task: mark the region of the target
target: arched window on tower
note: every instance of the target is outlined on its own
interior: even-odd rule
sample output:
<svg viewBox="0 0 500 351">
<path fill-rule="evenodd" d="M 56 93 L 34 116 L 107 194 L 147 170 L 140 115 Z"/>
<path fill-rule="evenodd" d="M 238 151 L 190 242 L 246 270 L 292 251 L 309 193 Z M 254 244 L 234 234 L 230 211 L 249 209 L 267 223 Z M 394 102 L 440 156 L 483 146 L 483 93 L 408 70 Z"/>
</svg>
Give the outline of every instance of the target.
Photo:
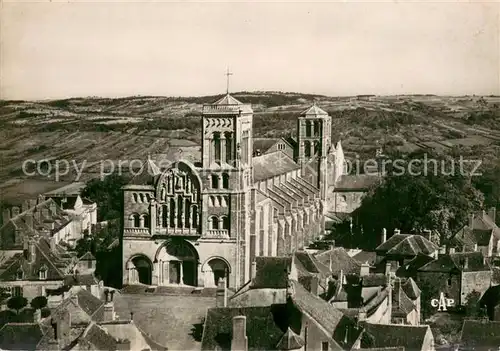
<svg viewBox="0 0 500 351">
<path fill-rule="evenodd" d="M 137 227 L 136 228 L 140 227 L 140 216 L 138 214 L 134 214 L 131 216 L 133 220 L 133 227 Z"/>
<path fill-rule="evenodd" d="M 226 132 L 225 135 L 225 143 L 226 163 L 233 166 L 233 142 L 232 133 L 230 132 Z"/>
<path fill-rule="evenodd" d="M 314 136 L 318 136 L 320 135 L 320 131 L 321 125 L 319 121 L 315 121 L 314 124 Z"/>
<path fill-rule="evenodd" d="M 170 223 L 169 223 L 171 228 L 175 228 L 175 221 L 176 207 L 176 203 L 174 198 L 171 198 L 170 200 L 169 213 Z"/>
<path fill-rule="evenodd" d="M 305 141 L 304 144 L 304 154 L 306 158 L 311 157 L 311 145 L 310 141 Z"/>
<path fill-rule="evenodd" d="M 211 187 L 214 189 L 218 189 L 219 187 L 219 176 L 215 174 L 211 175 Z"/>
<path fill-rule="evenodd" d="M 139 202 L 138 201 L 138 198 L 137 193 L 133 193 L 132 196 L 133 196 L 133 200 L 131 200 L 135 203 Z"/>
<path fill-rule="evenodd" d="M 221 137 L 219 132 L 214 132 L 213 137 L 214 157 L 214 162 L 217 162 L 215 163 L 220 164 L 221 158 Z"/>
<path fill-rule="evenodd" d="M 219 221 L 217 217 L 216 216 L 212 216 L 211 218 L 210 216 L 210 229 L 214 229 L 215 230 L 219 229 Z"/>
<path fill-rule="evenodd" d="M 229 189 L 229 175 L 227 173 L 223 173 L 222 176 L 222 187 L 225 189 Z"/>
<path fill-rule="evenodd" d="M 307 121 L 305 122 L 306 130 L 306 137 L 310 137 L 312 136 L 311 127 L 311 121 Z"/>
<path fill-rule="evenodd" d="M 148 214 L 144 214 L 142 215 L 143 219 L 143 227 L 148 228 L 149 228 L 150 224 L 150 218 Z"/>
<path fill-rule="evenodd" d="M 222 229 L 227 230 L 231 229 L 230 228 L 230 226 L 229 217 L 227 216 L 223 216 L 221 219 L 222 225 Z"/>
</svg>

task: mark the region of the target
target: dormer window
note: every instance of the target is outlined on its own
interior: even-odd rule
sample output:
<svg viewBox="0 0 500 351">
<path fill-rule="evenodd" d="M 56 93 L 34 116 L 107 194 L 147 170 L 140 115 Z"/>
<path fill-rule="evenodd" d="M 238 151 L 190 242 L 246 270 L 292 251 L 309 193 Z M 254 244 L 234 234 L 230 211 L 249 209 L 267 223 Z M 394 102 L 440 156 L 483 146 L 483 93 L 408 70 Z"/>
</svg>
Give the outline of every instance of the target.
<svg viewBox="0 0 500 351">
<path fill-rule="evenodd" d="M 47 278 L 47 267 L 43 266 L 42 266 L 39 272 L 39 279 L 42 280 L 46 280 Z"/>
<path fill-rule="evenodd" d="M 24 273 L 21 269 L 17 271 L 16 274 L 16 279 L 18 280 L 22 280 L 24 277 Z"/>
</svg>

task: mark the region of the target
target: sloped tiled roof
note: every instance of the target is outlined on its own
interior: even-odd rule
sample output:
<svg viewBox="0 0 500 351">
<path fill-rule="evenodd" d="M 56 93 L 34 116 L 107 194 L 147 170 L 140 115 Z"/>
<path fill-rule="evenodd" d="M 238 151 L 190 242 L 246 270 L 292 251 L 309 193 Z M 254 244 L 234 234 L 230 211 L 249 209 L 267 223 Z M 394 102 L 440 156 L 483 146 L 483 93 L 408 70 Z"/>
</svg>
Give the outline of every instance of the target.
<svg viewBox="0 0 500 351">
<path fill-rule="evenodd" d="M 258 156 L 253 158 L 254 172 L 254 181 L 261 181 L 267 179 L 299 169 L 300 169 L 300 165 L 299 165 L 292 159 L 288 155 L 281 151 L 277 151 L 279 152 L 275 152 Z"/>
<path fill-rule="evenodd" d="M 319 107 L 315 104 L 314 105 L 308 108 L 300 113 L 300 116 L 307 117 L 323 117 L 328 116 L 328 113 Z"/>
<path fill-rule="evenodd" d="M 82 347 L 90 347 L 90 349 L 101 350 L 117 350 L 117 340 L 112 336 L 103 328 L 95 323 L 91 323 L 87 328 L 81 338 L 78 339 L 78 344 Z"/>
<path fill-rule="evenodd" d="M 301 311 L 305 312 L 317 321 L 325 329 L 332 332 L 332 336 L 337 327 L 345 316 L 342 312 L 326 301 L 317 296 L 312 294 L 309 292 L 297 282 L 291 281 L 293 288 L 293 294 L 292 299 L 294 303 Z"/>
<path fill-rule="evenodd" d="M 376 257 L 376 252 L 364 251 L 363 250 L 361 251 L 352 257 L 360 263 L 367 263 L 371 265 L 372 265 L 375 263 Z"/>
<path fill-rule="evenodd" d="M 429 328 L 427 325 L 423 326 L 397 325 L 363 323 L 363 325 L 365 332 L 372 337 L 373 345 L 363 345 L 363 338 L 361 348 L 372 347 L 384 348 L 405 346 L 404 347 L 409 350 L 422 350 L 425 337 Z"/>
<path fill-rule="evenodd" d="M 368 287 L 383 286 L 387 285 L 387 277 L 383 274 L 369 274 L 371 275 L 363 276 L 361 279 L 361 283 L 363 287 Z"/>
<path fill-rule="evenodd" d="M 277 311 L 286 309 L 285 305 L 272 305 L 274 306 L 262 307 L 226 308 L 211 308 L 207 311 L 201 344 L 201 350 L 229 350 L 231 345 L 232 331 L 232 319 L 236 316 L 245 316 L 247 320 L 247 334 L 248 350 L 276 350 L 276 346 L 284 335 L 284 331 L 277 325 L 275 321 L 279 321 Z M 283 319 L 282 322 L 287 323 Z"/>
<path fill-rule="evenodd" d="M 498 321 L 465 320 L 462 327 L 461 336 L 461 345 L 467 347 L 489 347 L 497 349 L 500 344 L 500 322 Z"/>
<path fill-rule="evenodd" d="M 360 274 L 361 265 L 358 261 L 351 257 L 343 247 L 335 247 L 331 249 L 326 251 L 316 254 L 316 258 L 323 264 L 327 267 L 331 268 L 332 274 L 339 275 L 341 270 L 342 270 L 344 274 Z"/>
<path fill-rule="evenodd" d="M 80 274 L 76 275 L 72 274 L 74 275 L 67 275 L 64 279 L 64 284 L 70 286 L 82 286 L 95 285 L 99 283 L 99 280 L 92 274 Z"/>
<path fill-rule="evenodd" d="M 212 104 L 215 105 L 239 105 L 244 104 L 229 94 L 227 94 Z"/>
<path fill-rule="evenodd" d="M 30 262 L 24 253 L 16 254 L 4 262 L 0 267 L 0 280 L 9 281 L 16 280 L 17 274 L 19 271 L 23 272 L 23 280 L 39 280 L 39 273 L 41 269 L 46 269 L 46 280 L 63 280 L 66 271 L 68 271 L 74 261 L 70 258 L 64 258 L 59 256 L 50 249 L 50 245 L 47 238 L 41 237 L 32 241 L 34 245 L 35 253 L 35 258 L 33 263 Z"/>
<path fill-rule="evenodd" d="M 87 323 L 91 321 L 103 321 L 104 306 L 104 302 L 99 299 L 83 288 L 78 287 L 71 290 L 71 295 L 76 296 L 76 299 L 72 299 L 71 296 L 67 298 L 60 304 L 56 307 L 52 313 L 53 315 L 57 315 L 66 311 L 69 311 L 72 316 L 72 323 Z"/>
<path fill-rule="evenodd" d="M 466 271 L 470 272 L 475 271 L 487 271 L 491 269 L 488 264 L 484 259 L 482 252 L 463 252 L 465 253 L 440 254 L 437 259 L 425 265 L 419 269 L 419 271 L 448 272 L 455 270 Z"/>
<path fill-rule="evenodd" d="M 376 248 L 376 251 L 387 254 L 400 255 L 410 256 L 414 255 L 415 256 L 419 253 L 427 255 L 434 253 L 438 248 L 435 244 L 429 241 L 428 239 L 421 235 L 409 234 L 395 234 L 384 243 L 383 243 Z"/>
<path fill-rule="evenodd" d="M 261 153 L 265 153 L 270 148 L 279 140 L 281 140 L 278 138 L 254 138 L 253 141 L 253 151 L 255 152 L 259 149 Z"/>
<path fill-rule="evenodd" d="M 320 261 L 314 256 L 307 252 L 303 251 L 297 251 L 293 254 L 307 270 L 310 273 L 316 273 L 320 274 L 325 277 L 330 275 L 330 269 Z"/>
<path fill-rule="evenodd" d="M 291 257 L 264 257 L 260 256 L 255 258 L 256 264 L 256 275 L 251 288 L 287 288 L 288 274 L 291 268 L 292 261 Z"/>
<path fill-rule="evenodd" d="M 35 350 L 43 337 L 42 329 L 38 323 L 7 323 L 0 330 L 0 349 L 7 350 Z"/>
<path fill-rule="evenodd" d="M 399 288 L 395 287 L 392 291 L 392 310 L 394 315 L 402 315 L 406 316 L 415 309 L 415 306 L 411 300 L 407 295 L 401 285 Z"/>
</svg>

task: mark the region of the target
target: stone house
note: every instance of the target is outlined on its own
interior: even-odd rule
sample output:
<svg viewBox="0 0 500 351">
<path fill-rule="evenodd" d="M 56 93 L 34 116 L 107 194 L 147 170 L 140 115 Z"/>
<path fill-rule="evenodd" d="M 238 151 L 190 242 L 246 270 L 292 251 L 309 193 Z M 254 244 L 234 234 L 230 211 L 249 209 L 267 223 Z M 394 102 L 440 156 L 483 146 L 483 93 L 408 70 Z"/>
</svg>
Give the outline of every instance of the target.
<svg viewBox="0 0 500 351">
<path fill-rule="evenodd" d="M 423 235 L 417 234 L 401 234 L 398 229 L 395 230 L 394 235 L 387 239 L 385 230 L 384 228 L 382 235 L 381 243 L 375 250 L 377 256 L 375 265 L 376 267 L 375 272 L 385 272 L 387 263 L 391 263 L 391 271 L 394 275 L 401 267 L 403 267 L 419 255 L 424 255 L 430 257 L 437 257 L 439 249 L 438 246 L 431 242 L 431 232 L 429 231 Z"/>
<path fill-rule="evenodd" d="M 489 211 L 481 211 L 475 212 L 469 215 L 469 223 L 463 227 L 455 234 L 447 245 L 448 247 L 453 248 L 459 252 L 481 251 L 485 257 L 500 256 L 500 229 L 496 224 L 496 208 L 492 207 Z"/>
<path fill-rule="evenodd" d="M 454 252 L 452 248 L 449 253 L 439 254 L 437 258 L 418 269 L 417 278 L 417 283 L 430 284 L 442 292 L 449 298 L 454 299 L 456 304 L 465 305 L 467 295 L 473 291 L 476 291 L 482 294 L 491 286 L 492 272 L 489 264 L 482 252 Z M 425 301 L 422 303 L 430 303 L 430 301 Z"/>
</svg>

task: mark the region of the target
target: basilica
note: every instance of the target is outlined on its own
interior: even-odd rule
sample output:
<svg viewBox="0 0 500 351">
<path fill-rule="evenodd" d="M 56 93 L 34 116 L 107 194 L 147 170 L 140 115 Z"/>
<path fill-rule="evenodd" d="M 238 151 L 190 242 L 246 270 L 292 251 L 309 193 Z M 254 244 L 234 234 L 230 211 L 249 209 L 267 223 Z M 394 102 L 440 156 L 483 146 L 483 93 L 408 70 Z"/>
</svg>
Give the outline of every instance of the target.
<svg viewBox="0 0 500 351">
<path fill-rule="evenodd" d="M 146 162 L 148 171 L 134 178 L 123 189 L 124 202 L 122 248 L 124 285 L 140 284 L 163 286 L 215 287 L 221 277 L 225 279 L 229 287 L 237 288 L 249 281 L 252 274 L 252 263 L 257 256 L 282 256 L 304 248 L 325 232 L 325 217 L 333 186 L 342 174 L 344 165 L 344 156 L 340 142 L 332 146 L 331 133 L 331 117 L 315 104 L 298 115 L 295 137 L 267 141 L 268 146 L 257 153 L 254 143 L 267 140 L 253 138 L 253 111 L 251 105 L 243 103 L 228 94 L 219 100 L 203 107 L 201 121 L 201 159 L 196 162 L 182 159 L 165 167 L 160 167 L 150 157 Z"/>
</svg>

